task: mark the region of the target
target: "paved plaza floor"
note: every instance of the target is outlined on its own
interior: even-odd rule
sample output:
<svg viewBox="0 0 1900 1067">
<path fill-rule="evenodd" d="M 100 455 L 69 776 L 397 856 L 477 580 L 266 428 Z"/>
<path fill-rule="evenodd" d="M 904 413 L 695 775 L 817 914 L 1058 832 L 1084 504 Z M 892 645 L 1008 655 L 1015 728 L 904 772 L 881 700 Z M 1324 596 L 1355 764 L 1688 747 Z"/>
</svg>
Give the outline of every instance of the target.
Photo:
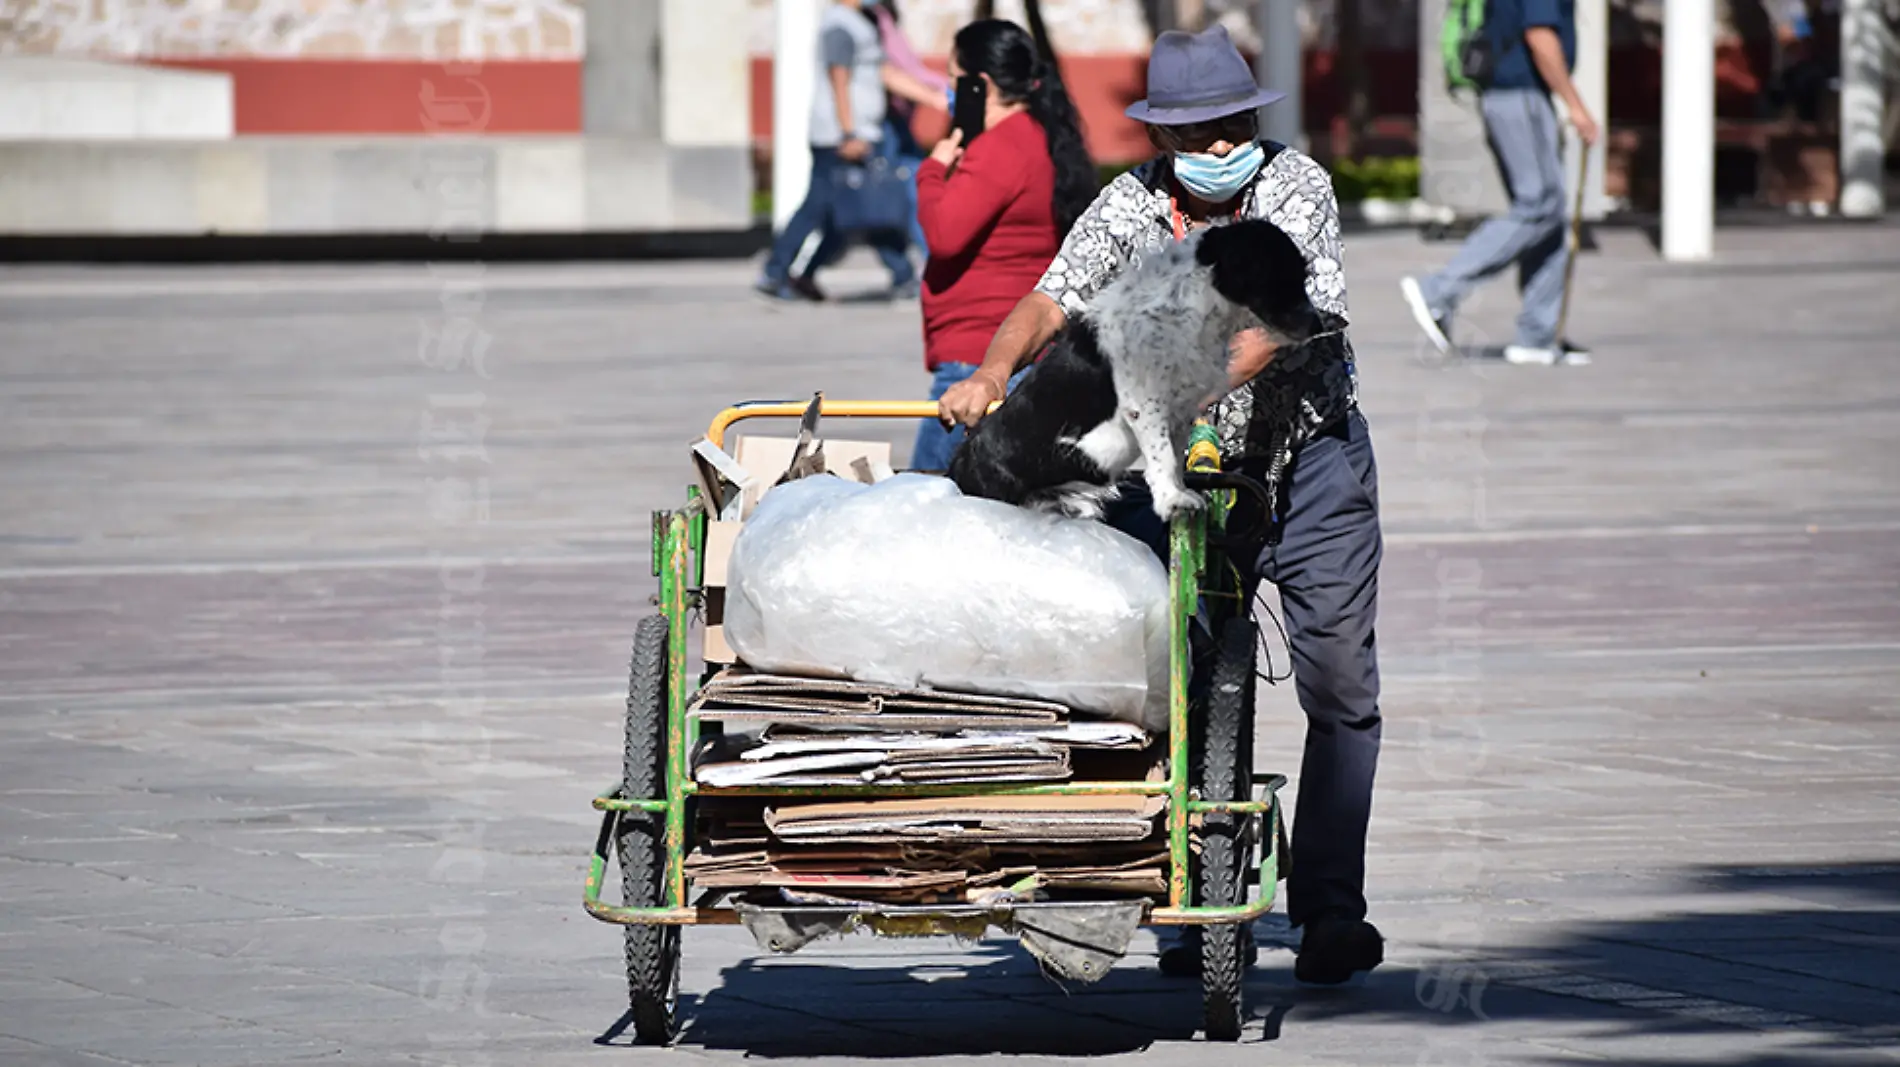
<svg viewBox="0 0 1900 1067">
<path fill-rule="evenodd" d="M 1265 919 L 1242 1043 L 1201 1043 L 1197 986 L 1158 975 L 1150 936 L 1098 986 L 1051 985 L 1013 942 L 842 940 L 767 959 L 735 928 L 685 935 L 684 1034 L 673 1051 L 630 1048 L 617 933 L 579 908 L 595 793 L 616 777 L 628 639 L 649 598 L 647 515 L 683 499 L 686 447 L 725 402 L 760 397 L 915 397 L 924 389 L 916 311 L 869 302 L 773 309 L 747 297 L 748 264 L 0 268 L 0 1064 L 650 1064 L 802 1059 L 947 1062 L 1009 1052 L 1065 1063 L 1431 1065 L 1900 1063 L 1900 229 L 1836 227 L 1722 232 L 1713 264 L 1669 267 L 1636 232 L 1612 231 L 1580 265 L 1573 334 L 1597 347 L 1595 366 L 1554 369 L 1422 360 L 1395 283 L 1451 254 L 1406 232 L 1353 236 L 1347 263 L 1364 398 L 1378 452 L 1387 540 L 1380 632 L 1387 720 L 1368 883 L 1390 961 L 1360 989 L 1316 994 L 1293 985 L 1285 922 Z M 1257 765 L 1295 771 L 1303 722 L 1286 685 L 1262 696 Z M 1463 336 L 1477 347 L 1508 340 L 1514 286 L 1502 279 L 1469 306 Z M 826 281 L 843 296 L 880 284 L 870 260 L 857 256 Z"/>
</svg>

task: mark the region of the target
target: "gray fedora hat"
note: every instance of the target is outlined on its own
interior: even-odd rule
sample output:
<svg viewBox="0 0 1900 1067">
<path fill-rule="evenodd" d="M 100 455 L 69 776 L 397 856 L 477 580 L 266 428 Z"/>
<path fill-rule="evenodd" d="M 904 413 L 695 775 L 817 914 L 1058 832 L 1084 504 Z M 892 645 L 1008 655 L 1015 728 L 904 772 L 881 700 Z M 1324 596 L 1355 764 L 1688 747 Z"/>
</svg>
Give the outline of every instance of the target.
<svg viewBox="0 0 1900 1067">
<path fill-rule="evenodd" d="M 1183 125 L 1208 121 L 1247 111 L 1284 99 L 1285 94 L 1260 88 L 1247 62 L 1218 23 L 1198 35 L 1174 30 L 1161 34 L 1153 47 L 1148 67 L 1147 98 L 1127 108 L 1126 116 L 1149 125 Z"/>
</svg>

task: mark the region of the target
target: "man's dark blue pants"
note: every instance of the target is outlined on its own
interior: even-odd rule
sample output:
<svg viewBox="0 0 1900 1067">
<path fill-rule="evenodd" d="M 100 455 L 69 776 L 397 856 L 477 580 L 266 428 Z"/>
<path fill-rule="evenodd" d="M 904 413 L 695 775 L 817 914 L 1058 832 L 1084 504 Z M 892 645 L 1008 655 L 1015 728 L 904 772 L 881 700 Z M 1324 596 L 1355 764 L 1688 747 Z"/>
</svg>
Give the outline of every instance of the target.
<svg viewBox="0 0 1900 1067">
<path fill-rule="evenodd" d="M 1284 477 L 1279 540 L 1236 557 L 1243 564 L 1251 555 L 1253 584 L 1263 580 L 1278 587 L 1298 697 L 1308 722 L 1293 822 L 1291 868 L 1288 879 L 1288 915 L 1296 927 L 1327 914 L 1355 920 L 1365 918 L 1365 852 L 1373 786 L 1381 739 L 1375 631 L 1379 566 L 1382 558 L 1376 464 L 1366 422 L 1356 409 L 1300 447 Z M 1151 512 L 1145 485 L 1135 479 L 1111 511 L 1107 521 L 1165 553 L 1165 530 Z M 1244 510 L 1236 510 L 1234 529 L 1251 524 Z"/>
<path fill-rule="evenodd" d="M 774 286 L 787 282 L 799 253 L 814 230 L 831 234 L 834 205 L 834 173 L 847 165 L 835 148 L 813 146 L 810 179 L 805 199 L 775 238 L 762 272 L 765 281 Z M 890 274 L 893 287 L 901 287 L 915 280 L 915 271 L 905 251 L 908 239 L 904 233 L 872 233 L 865 238 Z M 842 255 L 845 245 L 842 236 L 828 239 L 811 259 L 808 274 Z"/>
</svg>

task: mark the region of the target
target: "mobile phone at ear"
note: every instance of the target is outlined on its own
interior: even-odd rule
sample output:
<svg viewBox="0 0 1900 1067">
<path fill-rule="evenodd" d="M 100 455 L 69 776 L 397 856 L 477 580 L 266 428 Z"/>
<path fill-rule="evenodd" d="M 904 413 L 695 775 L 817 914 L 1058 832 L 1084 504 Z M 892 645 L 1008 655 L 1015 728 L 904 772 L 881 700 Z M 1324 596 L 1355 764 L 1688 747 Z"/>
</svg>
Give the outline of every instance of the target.
<svg viewBox="0 0 1900 1067">
<path fill-rule="evenodd" d="M 987 86 L 982 78 L 974 75 L 965 75 L 958 78 L 955 85 L 955 101 L 952 116 L 953 128 L 962 132 L 962 144 L 966 147 L 985 130 Z"/>
</svg>

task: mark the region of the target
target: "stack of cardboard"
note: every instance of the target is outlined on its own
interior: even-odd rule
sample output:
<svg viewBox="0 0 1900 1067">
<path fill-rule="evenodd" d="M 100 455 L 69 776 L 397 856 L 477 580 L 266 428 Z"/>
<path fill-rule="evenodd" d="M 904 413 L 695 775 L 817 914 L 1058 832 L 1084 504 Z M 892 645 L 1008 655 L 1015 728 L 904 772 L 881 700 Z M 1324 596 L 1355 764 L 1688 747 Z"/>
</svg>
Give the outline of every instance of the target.
<svg viewBox="0 0 1900 1067">
<path fill-rule="evenodd" d="M 794 902 L 880 901 L 890 903 L 990 901 L 1077 891 L 1137 895 L 1163 892 L 1164 851 L 1157 838 L 1161 799 L 1125 796 L 975 796 L 824 801 L 708 799 L 687 871 L 699 888 L 756 891 Z M 1131 723 L 1070 721 L 1066 708 L 1048 702 L 909 689 L 850 681 L 770 675 L 728 667 L 700 689 L 689 709 L 708 734 L 694 758 L 695 778 L 702 787 L 1050 782 L 1072 778 L 1077 759 L 1098 761 L 1093 773 L 1109 777 L 1149 777 L 1156 757 L 1151 737 Z"/>
<path fill-rule="evenodd" d="M 1012 783 L 1061 781 L 1072 777 L 1072 749 L 1140 751 L 1150 744 L 1149 736 L 1137 726 L 1116 722 L 1070 722 L 1063 706 L 1040 701 L 918 690 L 862 682 L 781 676 L 728 668 L 711 679 L 696 695 L 688 712 L 702 723 L 758 731 L 754 733 L 719 733 L 703 744 L 694 761 L 697 781 L 712 788 L 752 785 L 815 786 L 948 783 Z"/>
<path fill-rule="evenodd" d="M 1166 850 L 1159 842 L 1072 844 L 1041 842 L 1019 845 L 967 845 L 953 848 L 931 843 L 862 842 L 830 846 L 787 845 L 771 841 L 703 844 L 687 858 L 687 873 L 699 890 L 737 890 L 796 903 L 986 903 L 1029 900 L 1053 894 L 1087 893 L 1092 895 L 1157 896 L 1165 893 Z"/>
<path fill-rule="evenodd" d="M 1066 708 L 1046 702 L 907 689 L 866 683 L 761 674 L 734 668 L 720 672 L 696 695 L 691 711 L 702 723 L 759 730 L 758 735 L 727 734 L 704 748 L 695 760 L 698 782 L 715 787 L 750 785 L 826 786 L 889 783 L 1010 783 L 1060 781 L 1072 777 L 1071 748 L 1140 750 L 1150 742 L 1141 728 L 1120 722 L 1068 722 Z"/>
</svg>

